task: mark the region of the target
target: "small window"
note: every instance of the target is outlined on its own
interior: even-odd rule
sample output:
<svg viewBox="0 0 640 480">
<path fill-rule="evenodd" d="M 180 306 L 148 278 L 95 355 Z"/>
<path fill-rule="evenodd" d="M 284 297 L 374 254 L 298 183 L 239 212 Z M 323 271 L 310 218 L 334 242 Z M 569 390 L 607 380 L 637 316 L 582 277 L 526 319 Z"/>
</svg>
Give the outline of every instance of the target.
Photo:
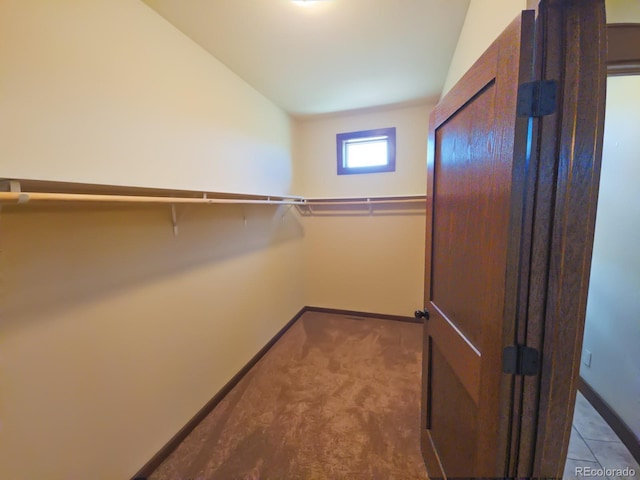
<svg viewBox="0 0 640 480">
<path fill-rule="evenodd" d="M 345 133 L 337 134 L 337 159 L 338 175 L 349 174 L 386 172 L 395 171 L 395 127 L 380 129 Z"/>
</svg>

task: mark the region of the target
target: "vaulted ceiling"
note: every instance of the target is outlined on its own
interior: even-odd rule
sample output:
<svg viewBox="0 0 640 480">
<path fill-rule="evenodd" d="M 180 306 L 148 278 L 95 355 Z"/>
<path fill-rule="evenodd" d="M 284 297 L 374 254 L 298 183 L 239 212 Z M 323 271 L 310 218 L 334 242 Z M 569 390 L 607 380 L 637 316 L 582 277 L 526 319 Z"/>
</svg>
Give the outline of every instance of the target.
<svg viewBox="0 0 640 480">
<path fill-rule="evenodd" d="M 300 116 L 320 114 L 376 106 L 432 100 L 439 98 L 470 0 L 332 0 L 297 2 L 286 0 L 143 0 L 150 6 L 260 92 L 291 114 Z"/>
</svg>

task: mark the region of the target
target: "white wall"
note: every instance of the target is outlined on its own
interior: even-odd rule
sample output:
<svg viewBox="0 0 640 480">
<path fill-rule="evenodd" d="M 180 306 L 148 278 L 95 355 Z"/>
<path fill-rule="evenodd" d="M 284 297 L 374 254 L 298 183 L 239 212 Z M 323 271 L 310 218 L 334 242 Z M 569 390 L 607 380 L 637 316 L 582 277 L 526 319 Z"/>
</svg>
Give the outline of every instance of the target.
<svg viewBox="0 0 640 480">
<path fill-rule="evenodd" d="M 301 192 L 308 197 L 385 195 L 424 194 L 426 190 L 426 144 L 428 132 L 429 113 L 432 107 L 427 105 L 416 105 L 400 108 L 383 108 L 298 119 L 295 126 L 295 141 L 294 145 L 295 165 L 295 190 Z M 336 142 L 336 134 L 347 132 L 389 127 L 396 126 L 396 171 L 376 174 L 337 175 Z"/>
<path fill-rule="evenodd" d="M 174 238 L 168 210 L 164 207 L 120 208 L 42 208 L 3 207 L 0 230 L 0 479 L 85 479 L 108 480 L 129 478 L 145 463 L 303 306 L 301 226 L 291 213 L 282 220 L 283 208 L 256 206 L 189 207 L 181 212 L 179 237 Z"/>
<path fill-rule="evenodd" d="M 0 479 L 125 479 L 136 473 L 303 305 L 302 227 L 293 212 L 268 206 L 208 206 L 179 208 L 179 237 L 173 237 L 169 207 L 3 207 L 0 217 Z M 0 0 L 0 177 L 38 179 L 275 194 L 291 190 L 291 127 L 289 117 L 138 0 L 83 0 L 59 2 L 40 0 Z"/>
<path fill-rule="evenodd" d="M 304 246 L 305 264 L 305 304 L 314 306 L 399 315 L 409 315 L 423 303 L 425 208 L 389 212 L 377 207 L 373 215 L 343 210 L 327 215 L 321 214 L 302 218 L 305 234 Z M 426 148 L 430 108 L 429 104 L 410 107 L 359 112 L 298 121 L 295 130 L 295 174 L 299 191 L 310 197 L 375 196 L 414 194 L 424 194 L 426 190 Z M 396 172 L 337 176 L 336 133 L 387 127 L 396 127 Z"/>
<path fill-rule="evenodd" d="M 527 7 L 527 0 L 471 0 L 457 45 L 450 65 L 443 89 L 442 96 L 446 94 L 506 27 Z M 640 3 L 636 0 L 606 0 L 607 18 L 607 23 L 617 23 L 640 22 Z"/>
<path fill-rule="evenodd" d="M 526 7 L 526 0 L 471 0 L 459 39 L 449 68 L 442 94 L 444 96 L 500 34 Z"/>
<path fill-rule="evenodd" d="M 0 177 L 41 179 L 110 184 L 256 193 L 281 194 L 289 191 L 291 180 L 291 136 L 288 116 L 139 0 L 90 0 L 59 2 L 44 0 L 0 0 L 0 9 Z"/>
<path fill-rule="evenodd" d="M 414 210 L 394 215 L 375 213 L 372 217 L 366 214 L 358 216 L 316 216 L 303 219 L 305 231 L 304 251 L 305 261 L 305 305 L 394 315 L 409 316 L 423 305 L 424 290 L 425 224 L 424 210 Z"/>
<path fill-rule="evenodd" d="M 602 169 L 583 348 L 592 352 L 591 368 L 581 365 L 581 375 L 640 437 L 640 321 L 640 197 L 638 193 L 638 181 L 640 177 L 640 76 L 608 77 Z"/>
<path fill-rule="evenodd" d="M 636 23 L 640 22 L 640 3 L 636 0 L 605 0 L 607 23 Z"/>
</svg>

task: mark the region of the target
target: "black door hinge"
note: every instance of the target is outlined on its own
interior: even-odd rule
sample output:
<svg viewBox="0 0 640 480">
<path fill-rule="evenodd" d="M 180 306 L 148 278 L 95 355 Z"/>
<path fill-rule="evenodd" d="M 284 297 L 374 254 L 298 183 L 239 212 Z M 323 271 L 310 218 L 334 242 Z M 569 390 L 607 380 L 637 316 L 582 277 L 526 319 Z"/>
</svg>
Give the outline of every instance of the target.
<svg viewBox="0 0 640 480">
<path fill-rule="evenodd" d="M 557 108 L 557 93 L 558 85 L 556 81 L 551 80 L 523 83 L 518 87 L 517 110 L 517 115 L 523 117 L 541 117 L 555 113 Z"/>
<path fill-rule="evenodd" d="M 508 374 L 521 375 L 537 375 L 539 372 L 539 351 L 533 348 L 521 345 L 515 345 L 504 348 L 503 353 L 503 372 Z"/>
</svg>

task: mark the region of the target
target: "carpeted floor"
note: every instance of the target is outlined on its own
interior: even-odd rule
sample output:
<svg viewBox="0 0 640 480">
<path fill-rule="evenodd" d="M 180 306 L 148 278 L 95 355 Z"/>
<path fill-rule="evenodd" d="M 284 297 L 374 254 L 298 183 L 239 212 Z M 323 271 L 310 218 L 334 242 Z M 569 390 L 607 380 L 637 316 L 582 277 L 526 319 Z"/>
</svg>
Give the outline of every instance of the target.
<svg viewBox="0 0 640 480">
<path fill-rule="evenodd" d="M 421 357 L 421 325 L 394 321 L 306 312 L 209 415 L 153 474 L 149 480 L 271 479 L 427 479 L 419 447 L 419 413 Z"/>
</svg>

